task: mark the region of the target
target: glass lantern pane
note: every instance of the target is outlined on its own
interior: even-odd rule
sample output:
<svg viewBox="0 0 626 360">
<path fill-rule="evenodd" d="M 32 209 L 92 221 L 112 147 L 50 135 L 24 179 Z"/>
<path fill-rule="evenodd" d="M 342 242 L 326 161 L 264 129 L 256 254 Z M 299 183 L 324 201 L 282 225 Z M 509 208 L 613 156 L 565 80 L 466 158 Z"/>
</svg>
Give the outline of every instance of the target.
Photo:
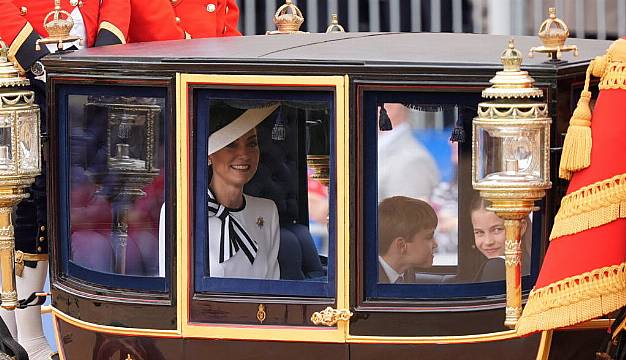
<svg viewBox="0 0 626 360">
<path fill-rule="evenodd" d="M 526 184 L 531 185 L 545 182 L 546 172 L 544 161 L 545 142 L 546 138 L 543 128 L 523 128 L 525 129 L 501 127 L 497 128 L 478 128 L 479 144 L 479 151 L 477 180 L 483 184 L 492 183 L 496 185 L 517 184 L 521 185 Z"/>
<path fill-rule="evenodd" d="M 38 128 L 39 111 L 25 111 L 18 114 L 17 128 L 19 133 L 17 146 L 19 162 L 20 173 L 30 173 L 40 171 L 39 166 L 40 156 L 38 142 L 39 133 Z"/>
<path fill-rule="evenodd" d="M 0 115 L 0 172 L 14 171 L 14 162 L 12 150 L 12 137 L 11 124 L 13 119 L 14 113 Z"/>
</svg>

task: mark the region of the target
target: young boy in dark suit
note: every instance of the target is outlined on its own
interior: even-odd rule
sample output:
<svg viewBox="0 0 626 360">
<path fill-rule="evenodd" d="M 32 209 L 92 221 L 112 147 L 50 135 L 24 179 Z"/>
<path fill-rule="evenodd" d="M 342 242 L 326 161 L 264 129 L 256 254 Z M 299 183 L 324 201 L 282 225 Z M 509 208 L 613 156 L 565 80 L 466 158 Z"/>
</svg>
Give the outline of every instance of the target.
<svg viewBox="0 0 626 360">
<path fill-rule="evenodd" d="M 378 206 L 378 223 L 379 267 L 378 271 L 379 283 L 416 283 L 415 268 L 427 268 L 432 266 L 433 253 L 437 246 L 434 236 L 438 221 L 435 211 L 429 204 L 421 200 L 402 196 L 395 196 L 383 200 Z"/>
</svg>

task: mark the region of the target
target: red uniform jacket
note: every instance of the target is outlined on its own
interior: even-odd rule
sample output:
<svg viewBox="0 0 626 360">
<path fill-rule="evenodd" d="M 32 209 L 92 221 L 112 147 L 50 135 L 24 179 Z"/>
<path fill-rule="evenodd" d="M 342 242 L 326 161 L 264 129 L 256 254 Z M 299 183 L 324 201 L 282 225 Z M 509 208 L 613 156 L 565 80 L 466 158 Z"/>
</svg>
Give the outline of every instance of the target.
<svg viewBox="0 0 626 360">
<path fill-rule="evenodd" d="M 129 0 L 131 5 L 131 18 L 127 36 L 128 42 L 141 42 L 190 38 L 200 38 L 241 35 L 237 29 L 237 23 L 239 16 L 239 10 L 234 0 Z"/>
<path fill-rule="evenodd" d="M 34 62 L 48 53 L 47 47 L 42 46 L 40 51 L 35 49 L 35 43 L 37 39 L 48 36 L 43 24 L 47 14 L 54 9 L 54 0 L 0 0 L 0 36 L 9 46 L 9 60 L 15 61 L 22 71 L 27 70 Z M 103 0 L 101 5 L 99 0 L 61 0 L 61 8 L 70 14 L 77 5 L 82 16 L 87 38 L 83 39 L 85 46 L 103 45 L 123 43 L 125 39 L 119 35 L 123 31 L 115 31 L 119 28 L 126 29 L 130 16 L 130 9 L 128 5 L 128 0 Z M 111 26 L 107 24 L 118 24 Z"/>
</svg>

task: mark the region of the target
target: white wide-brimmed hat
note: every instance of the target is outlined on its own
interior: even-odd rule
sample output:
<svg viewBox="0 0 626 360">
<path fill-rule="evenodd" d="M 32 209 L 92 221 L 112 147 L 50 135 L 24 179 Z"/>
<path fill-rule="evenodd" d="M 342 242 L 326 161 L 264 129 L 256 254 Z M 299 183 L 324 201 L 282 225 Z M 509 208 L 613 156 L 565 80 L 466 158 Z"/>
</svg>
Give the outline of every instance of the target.
<svg viewBox="0 0 626 360">
<path fill-rule="evenodd" d="M 239 138 L 255 127 L 269 116 L 278 108 L 279 104 L 275 103 L 270 105 L 248 109 L 242 113 L 233 120 L 226 123 L 224 120 L 220 125 L 219 120 L 209 118 L 209 123 L 214 122 L 216 130 L 210 132 L 208 140 L 208 155 L 211 155 Z M 210 126 L 212 129 L 214 126 Z"/>
</svg>

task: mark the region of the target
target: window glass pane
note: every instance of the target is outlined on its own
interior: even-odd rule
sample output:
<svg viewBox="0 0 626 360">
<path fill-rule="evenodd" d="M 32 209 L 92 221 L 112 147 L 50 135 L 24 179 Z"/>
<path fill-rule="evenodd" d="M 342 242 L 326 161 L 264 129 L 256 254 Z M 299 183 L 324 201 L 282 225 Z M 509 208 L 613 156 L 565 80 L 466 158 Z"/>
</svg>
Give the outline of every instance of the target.
<svg viewBox="0 0 626 360">
<path fill-rule="evenodd" d="M 379 117 L 388 118 L 389 126 L 384 127 L 385 119 L 378 119 L 381 125 L 378 134 L 378 175 L 379 283 L 420 283 L 420 277 L 426 277 L 437 266 L 448 267 L 458 265 L 458 183 L 457 179 L 458 155 L 456 144 L 449 142 L 450 126 L 454 124 L 454 111 L 422 111 L 410 106 L 399 103 L 383 103 L 379 109 Z"/>
<path fill-rule="evenodd" d="M 196 142 L 198 156 L 195 163 L 200 173 L 207 175 L 197 177 L 196 213 L 200 215 L 201 222 L 196 225 L 196 271 L 201 273 L 195 278 L 198 291 L 261 293 L 293 295 L 332 296 L 335 266 L 333 262 L 335 251 L 332 208 L 333 198 L 333 132 L 331 120 L 334 92 L 296 91 L 222 91 L 200 90 L 197 105 L 198 132 L 208 134 Z"/>
<path fill-rule="evenodd" d="M 377 284 L 455 284 L 505 280 L 504 255 L 504 221 L 486 209 L 490 204 L 482 200 L 471 187 L 467 173 L 460 188 L 459 170 L 471 171 L 468 166 L 459 167 L 459 143 L 450 141 L 450 136 L 459 119 L 459 107 L 455 105 L 432 105 L 386 102 L 377 106 L 377 144 L 378 148 L 377 191 L 378 206 L 377 211 L 378 227 Z M 523 274 L 530 274 L 530 250 L 532 239 L 532 226 L 530 217 L 524 221 L 522 246 L 523 250 Z M 467 162 L 471 154 L 463 154 Z"/>
<path fill-rule="evenodd" d="M 320 279 L 323 274 L 317 251 L 328 247 L 327 223 L 328 213 L 328 199 L 326 186 L 328 179 L 328 149 L 317 137 L 325 134 L 316 127 L 328 128 L 328 117 L 315 113 L 314 109 L 307 109 L 305 104 L 282 104 L 275 102 L 251 101 L 211 101 L 209 112 L 208 161 L 210 177 L 208 189 L 209 275 L 215 277 L 253 278 L 270 279 Z M 299 149 L 297 127 L 305 131 L 310 126 L 310 132 L 321 132 L 309 146 L 310 152 L 319 152 L 311 161 L 306 173 L 299 174 L 297 161 L 291 163 L 288 158 L 296 158 Z M 303 256 L 316 256 L 317 269 L 304 269 L 301 264 L 292 264 L 300 269 L 292 269 L 291 261 L 284 258 L 282 276 L 279 261 L 281 242 L 284 251 L 300 251 L 302 260 L 306 260 Z M 307 201 L 302 201 L 296 206 L 290 206 L 289 202 L 298 198 L 289 199 L 289 193 L 298 194 L 298 176 L 306 176 L 306 190 L 300 193 L 311 196 Z M 310 215 L 302 224 L 293 221 L 299 215 L 290 211 L 302 212 L 311 209 Z M 315 221 L 317 243 L 312 242 L 311 230 L 306 222 Z M 266 196 L 254 196 L 245 192 L 244 187 L 249 185 L 250 190 Z M 282 202 L 284 220 L 281 220 L 276 202 Z M 306 236 L 308 244 L 302 244 L 301 235 Z M 278 191 L 274 194 L 266 191 L 272 187 Z M 314 255 L 302 253 L 303 250 L 314 251 Z M 312 116 L 308 125 L 304 120 L 307 116 Z M 291 125 L 292 131 L 287 135 L 287 125 Z M 261 163 L 262 150 L 265 157 Z M 308 245 L 309 249 L 303 249 L 303 245 Z"/>
<path fill-rule="evenodd" d="M 164 276 L 164 236 L 159 236 L 159 226 L 164 198 L 163 160 L 164 156 L 162 129 L 165 102 L 163 98 L 143 97 L 69 95 L 67 101 L 69 119 L 70 169 L 69 201 L 70 213 L 70 247 L 69 260 L 80 267 L 105 273 L 140 276 Z"/>
</svg>

